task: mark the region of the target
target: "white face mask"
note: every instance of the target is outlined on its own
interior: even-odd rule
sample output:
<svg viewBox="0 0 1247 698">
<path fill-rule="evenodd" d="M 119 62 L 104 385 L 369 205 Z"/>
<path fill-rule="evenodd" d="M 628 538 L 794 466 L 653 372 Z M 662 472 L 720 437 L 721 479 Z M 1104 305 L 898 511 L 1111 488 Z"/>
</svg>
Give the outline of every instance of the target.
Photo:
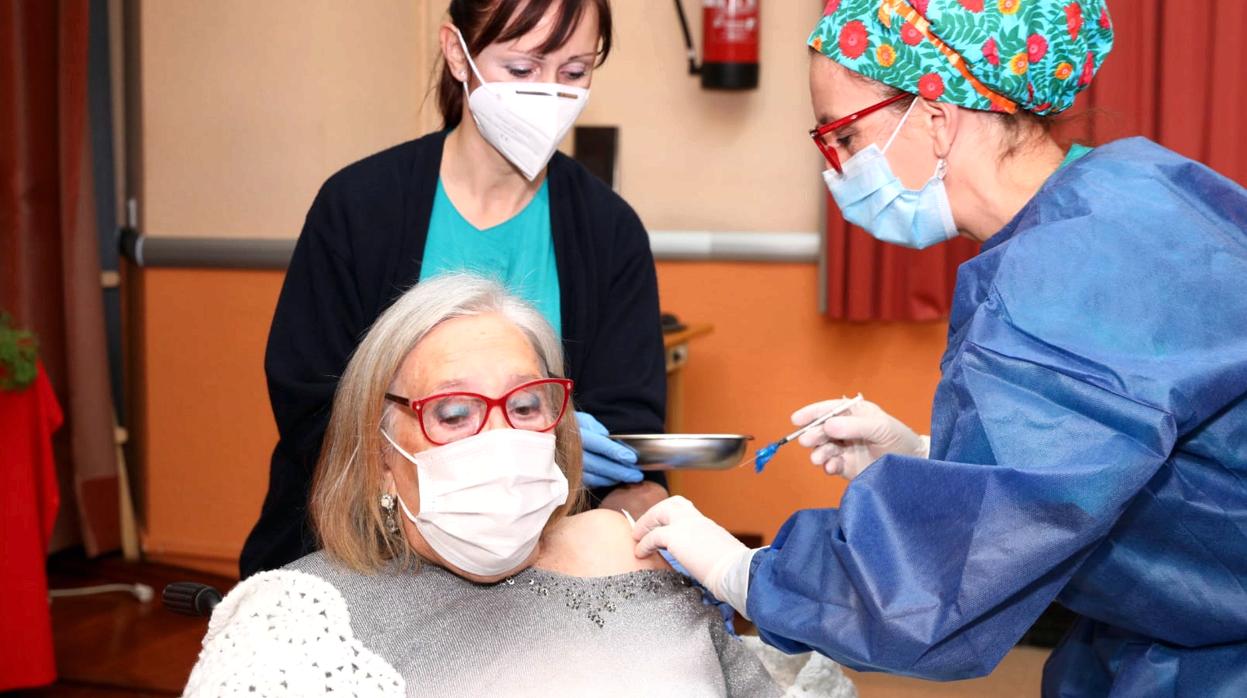
<svg viewBox="0 0 1247 698">
<path fill-rule="evenodd" d="M 482 136 L 532 182 L 539 175 L 586 105 L 589 93 L 587 89 L 555 83 L 521 82 L 486 82 L 472 59 L 461 33 L 454 28 L 472 71 L 481 85 L 469 94 L 466 79 L 463 83 L 470 111 Z"/>
<path fill-rule="evenodd" d="M 415 467 L 419 481 L 420 513 L 414 515 L 399 496 L 400 508 L 434 550 L 452 566 L 478 576 L 496 576 L 516 569 L 531 555 L 552 512 L 568 500 L 568 481 L 555 462 L 555 438 L 553 434 L 507 428 L 491 430 L 413 455 L 398 445 L 383 429 L 382 436 Z"/>
</svg>

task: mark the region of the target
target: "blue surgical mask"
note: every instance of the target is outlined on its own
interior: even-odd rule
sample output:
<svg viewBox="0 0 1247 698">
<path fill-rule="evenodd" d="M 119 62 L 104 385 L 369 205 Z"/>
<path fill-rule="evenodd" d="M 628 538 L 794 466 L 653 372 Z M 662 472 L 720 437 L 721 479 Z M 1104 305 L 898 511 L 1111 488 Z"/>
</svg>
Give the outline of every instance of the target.
<svg viewBox="0 0 1247 698">
<path fill-rule="evenodd" d="M 842 175 L 831 168 L 822 173 L 826 184 L 846 220 L 863 228 L 878 240 L 912 248 L 922 249 L 955 237 L 958 233 L 951 212 L 951 207 L 943 181 L 947 167 L 945 159 L 938 160 L 935 172 L 921 190 L 906 189 L 893 172 L 884 154 L 890 146 L 918 100 L 914 99 L 882 150 L 873 143 L 844 162 Z"/>
</svg>

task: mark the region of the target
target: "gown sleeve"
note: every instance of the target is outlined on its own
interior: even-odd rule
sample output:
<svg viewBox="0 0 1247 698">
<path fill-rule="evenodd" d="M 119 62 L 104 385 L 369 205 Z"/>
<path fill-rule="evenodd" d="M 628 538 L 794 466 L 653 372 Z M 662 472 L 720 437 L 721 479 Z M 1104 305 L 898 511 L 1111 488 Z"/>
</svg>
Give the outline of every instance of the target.
<svg viewBox="0 0 1247 698">
<path fill-rule="evenodd" d="M 766 640 L 788 651 L 815 649 L 847 665 L 938 679 L 957 679 L 989 672 L 1057 594 L 1095 620 L 1181 646 L 1236 641 L 1243 635 L 1220 605 L 1240 607 L 1242 538 L 1231 522 L 1242 507 L 1242 406 L 1247 398 L 1247 275 L 1247 191 L 1206 168 L 1138 138 L 1106 146 L 1056 174 L 1003 232 L 959 270 L 952 334 L 934 407 L 931 460 L 891 456 L 878 460 L 848 487 L 840 508 L 799 512 L 787 521 L 769 550 L 758 551 L 752 562 L 747 609 Z"/>
<path fill-rule="evenodd" d="M 850 485 L 839 509 L 799 511 L 786 522 L 771 547 L 755 554 L 750 575 L 748 611 L 766 641 L 788 652 L 816 650 L 850 667 L 945 680 L 988 674 L 1071 578 L 1091 551 L 1108 536 L 1119 516 L 1163 465 L 1175 443 L 1177 428 L 1171 410 L 1124 396 L 1110 371 L 1039 340 L 1013 325 L 1000 297 L 992 297 L 963 343 L 960 358 L 947 368 L 937 401 L 951 401 L 952 425 L 930 460 L 889 455 L 876 462 Z"/>
<path fill-rule="evenodd" d="M 358 290 L 349 248 L 344 243 L 348 226 L 346 213 L 329 181 L 312 204 L 290 262 L 274 314 L 265 354 L 265 366 L 270 400 L 279 435 L 270 464 L 270 480 L 260 519 L 244 547 L 240 562 L 242 576 L 281 566 L 315 549 L 307 520 L 307 501 L 312 475 L 318 458 L 337 382 L 368 323 Z"/>
</svg>

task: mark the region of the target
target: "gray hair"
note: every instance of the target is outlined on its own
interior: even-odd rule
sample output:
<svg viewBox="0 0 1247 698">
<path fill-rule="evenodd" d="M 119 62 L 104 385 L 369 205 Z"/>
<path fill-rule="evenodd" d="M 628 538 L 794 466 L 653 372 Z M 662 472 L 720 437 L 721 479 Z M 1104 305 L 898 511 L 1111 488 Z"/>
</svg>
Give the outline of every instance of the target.
<svg viewBox="0 0 1247 698">
<path fill-rule="evenodd" d="M 406 292 L 376 320 L 356 354 L 363 362 L 377 361 L 390 368 L 391 381 L 405 357 L 435 328 L 447 320 L 489 314 L 500 314 L 524 333 L 538 357 L 544 374 L 551 377 L 563 377 L 563 354 L 559 339 L 549 322 L 533 307 L 510 293 L 498 282 L 468 273 L 448 273 L 422 282 Z M 393 404 L 387 403 L 382 424 L 388 427 Z"/>
<path fill-rule="evenodd" d="M 333 410 L 314 477 L 310 505 L 313 524 L 325 550 L 358 571 L 378 570 L 387 559 L 407 556 L 407 545 L 388 534 L 377 502 L 384 470 L 383 455 L 389 447 L 381 438 L 379 427 L 388 426 L 393 406 L 384 400 L 403 361 L 432 330 L 450 319 L 491 314 L 501 315 L 524 333 L 538 357 L 545 376 L 563 377 L 563 355 L 558 335 L 539 312 L 494 281 L 466 273 L 452 273 L 426 280 L 409 289 L 378 317 L 354 353 L 338 385 L 333 402 Z M 565 416 L 554 432 L 558 443 L 556 459 L 569 480 L 569 500 L 551 516 L 551 522 L 580 507 L 581 447 L 575 419 Z"/>
</svg>

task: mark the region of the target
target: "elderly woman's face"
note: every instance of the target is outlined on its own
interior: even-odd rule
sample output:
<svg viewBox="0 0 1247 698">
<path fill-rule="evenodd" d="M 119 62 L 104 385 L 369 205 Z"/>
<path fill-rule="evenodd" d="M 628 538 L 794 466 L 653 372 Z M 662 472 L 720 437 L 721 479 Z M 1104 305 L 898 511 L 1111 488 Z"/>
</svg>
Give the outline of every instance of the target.
<svg viewBox="0 0 1247 698">
<path fill-rule="evenodd" d="M 496 313 L 448 320 L 437 326 L 408 355 L 401 365 L 393 387 L 394 392 L 418 400 L 438 393 L 464 391 L 497 398 L 519 384 L 545 377 L 537 354 L 524 333 L 508 320 Z M 397 491 L 414 515 L 419 512 L 419 484 L 415 467 L 392 450 L 387 457 L 386 491 Z M 414 454 L 438 446 L 426 438 L 415 415 L 406 409 L 397 408 L 389 422 L 390 435 L 407 451 Z M 412 523 L 400 516 L 405 535 L 412 548 L 421 556 L 473 581 L 490 582 L 503 578 L 515 570 L 492 577 L 480 577 L 455 568 L 436 553 Z M 510 428 L 500 409 L 493 409 L 488 415 L 482 430 Z M 527 566 L 530 561 L 525 561 L 517 570 Z"/>
</svg>

